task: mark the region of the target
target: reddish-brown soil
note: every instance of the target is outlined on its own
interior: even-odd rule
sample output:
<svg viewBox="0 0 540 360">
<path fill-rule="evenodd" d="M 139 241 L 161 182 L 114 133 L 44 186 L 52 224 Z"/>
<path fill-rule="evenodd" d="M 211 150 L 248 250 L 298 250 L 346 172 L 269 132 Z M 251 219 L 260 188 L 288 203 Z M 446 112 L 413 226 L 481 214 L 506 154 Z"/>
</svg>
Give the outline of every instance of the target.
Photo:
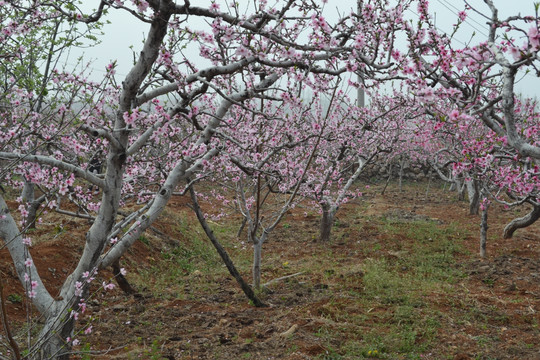
<svg viewBox="0 0 540 360">
<path fill-rule="evenodd" d="M 379 313 L 384 320 L 385 307 L 359 308 L 343 294 L 333 292 L 341 282 L 354 291 L 362 292 L 362 271 L 354 268 L 365 260 L 365 247 L 378 247 L 380 256 L 391 257 L 394 251 L 387 237 L 365 219 L 371 217 L 428 218 L 444 225 L 455 222 L 463 231 L 465 252 L 457 259 L 457 265 L 466 276 L 455 283 L 451 293 L 433 292 L 423 300 L 440 312 L 440 324 L 434 341 L 422 359 L 540 359 L 540 236 L 537 225 L 517 231 L 513 239 L 502 239 L 502 228 L 513 216 L 526 214 L 493 205 L 490 214 L 488 256 L 484 259 L 478 258 L 479 217 L 467 215 L 467 203 L 456 201 L 456 195 L 440 189 L 431 190 L 427 197 L 423 187 L 414 184 L 402 193 L 393 188 L 380 196 L 380 187 L 375 186 L 366 191 L 365 197 L 343 207 L 338 215 L 339 226 L 348 231 L 337 231 L 331 245 L 315 242 L 318 226 L 316 212 L 308 212 L 309 205 L 296 208 L 264 248 L 264 256 L 275 262 L 262 272 L 266 280 L 294 273 L 294 265 L 307 262 L 311 258 L 331 251 L 351 272 L 334 274 L 332 269 L 299 275 L 269 287 L 270 291 L 262 295 L 269 307 L 257 309 L 250 305 L 230 276 L 224 275 L 205 287 L 211 276 L 204 272 L 189 271 L 182 275 L 182 294 L 171 294 L 173 286 L 160 297 L 150 285 L 137 284 L 139 293 L 135 296 L 125 295 L 118 289 L 105 293 L 99 292 L 93 300 L 82 323 L 90 322 L 94 329 L 91 335 L 81 337 L 81 342 L 91 344 L 91 359 L 313 359 L 332 359 L 351 358 L 338 351 L 342 342 L 359 339 Z M 40 239 L 31 252 L 48 289 L 55 294 L 67 274 L 73 269 L 83 245 L 87 224 L 82 220 L 65 220 L 51 213 L 31 236 Z M 166 214 L 148 235 L 162 242 L 154 247 L 138 242 L 122 262 L 128 271 L 127 277 L 157 264 L 162 251 L 187 240 Z M 18 283 L 6 249 L 0 251 L 0 269 L 3 273 L 4 295 L 8 300 L 8 314 L 14 328 L 19 329 L 28 316 L 25 301 L 17 301 L 25 293 Z M 190 224 L 197 222 L 186 206 L 186 199 L 176 199 L 169 206 L 169 213 L 184 212 Z M 362 316 L 371 315 L 364 325 L 347 330 L 347 316 Z M 343 339 L 322 336 L 320 330 L 338 328 L 351 338 Z M 468 320 L 454 321 L 460 314 L 467 311 L 474 315 Z M 105 271 L 100 274 L 99 283 L 112 275 Z M 362 218 L 345 215 L 360 210 Z M 407 244 L 407 236 L 398 234 L 399 241 Z M 233 257 L 241 250 L 228 248 Z M 40 323 L 34 310 L 33 321 Z M 249 273 L 246 267 L 243 272 L 248 280 Z M 481 319 L 482 327 L 476 324 L 477 319 Z"/>
</svg>

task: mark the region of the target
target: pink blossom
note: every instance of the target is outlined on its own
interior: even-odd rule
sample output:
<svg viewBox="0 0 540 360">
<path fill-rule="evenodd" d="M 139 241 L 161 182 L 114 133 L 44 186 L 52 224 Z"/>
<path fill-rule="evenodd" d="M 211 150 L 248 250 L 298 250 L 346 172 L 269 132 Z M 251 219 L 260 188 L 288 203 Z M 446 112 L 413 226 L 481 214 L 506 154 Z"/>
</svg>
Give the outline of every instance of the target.
<svg viewBox="0 0 540 360">
<path fill-rule="evenodd" d="M 249 50 L 245 47 L 243 46 L 241 46 L 237 48 L 236 53 L 238 55 L 241 57 L 246 57 L 250 55 L 250 54 Z"/>
<path fill-rule="evenodd" d="M 139 12 L 144 13 L 147 9 L 149 6 L 148 2 L 144 0 L 132 0 L 135 4 L 136 5 Z"/>
<path fill-rule="evenodd" d="M 212 2 L 212 4 L 210 6 L 210 11 L 214 12 L 218 12 L 220 8 L 219 4 L 215 3 L 217 2 Z"/>
<path fill-rule="evenodd" d="M 103 282 L 102 285 L 105 290 L 113 290 L 115 288 L 115 284 L 111 283 L 106 284 L 108 283 Z"/>
<path fill-rule="evenodd" d="M 75 290 L 74 294 L 79 297 L 82 296 L 83 286 L 82 282 L 76 281 L 75 286 Z"/>
<path fill-rule="evenodd" d="M 518 47 L 510 46 L 509 48 L 509 52 L 512 56 L 515 62 L 521 59 L 521 52 L 519 48 Z"/>
<path fill-rule="evenodd" d="M 456 121 L 457 120 L 458 120 L 460 114 L 458 110 L 455 109 L 451 111 L 449 115 L 450 120 Z"/>
<path fill-rule="evenodd" d="M 24 263 L 26 267 L 31 267 L 33 263 L 32 259 L 31 258 L 27 258 Z"/>
<path fill-rule="evenodd" d="M 81 311 L 81 313 L 84 313 L 86 310 L 87 306 L 85 302 L 81 300 L 80 304 L 79 302 L 79 307 Z"/>
<path fill-rule="evenodd" d="M 536 50 L 540 49 L 540 34 L 536 25 L 532 27 L 531 27 L 528 32 L 529 41 L 534 50 Z"/>
<path fill-rule="evenodd" d="M 107 73 L 111 74 L 112 75 L 116 74 L 115 73 L 114 66 L 115 68 L 115 63 L 111 63 L 107 65 L 106 69 Z"/>
</svg>

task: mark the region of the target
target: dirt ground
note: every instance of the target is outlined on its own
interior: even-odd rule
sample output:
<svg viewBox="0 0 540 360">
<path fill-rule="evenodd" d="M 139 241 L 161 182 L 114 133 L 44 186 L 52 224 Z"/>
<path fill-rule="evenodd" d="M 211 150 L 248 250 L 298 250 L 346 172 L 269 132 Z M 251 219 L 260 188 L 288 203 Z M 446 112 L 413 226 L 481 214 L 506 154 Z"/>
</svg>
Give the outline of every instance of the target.
<svg viewBox="0 0 540 360">
<path fill-rule="evenodd" d="M 502 228 L 511 218 L 524 215 L 526 210 L 505 209 L 497 204 L 491 207 L 487 258 L 478 257 L 479 217 L 468 215 L 467 203 L 457 201 L 455 194 L 437 187 L 426 194 L 424 185 L 412 184 L 401 192 L 394 186 L 381 195 L 381 187 L 376 185 L 366 190 L 364 197 L 344 206 L 340 211 L 332 243 L 326 244 L 317 243 L 318 216 L 308 205 L 296 207 L 264 247 L 263 272 L 264 281 L 295 273 L 318 256 L 335 257 L 337 266 L 302 273 L 271 284 L 261 296 L 268 307 L 258 309 L 250 305 L 232 278 L 222 268 L 218 275 L 204 269 L 201 260 L 174 273 L 170 286 L 142 282 L 154 276 L 147 269 L 159 267 L 164 253 L 189 240 L 183 229 L 197 224 L 184 199 L 176 199 L 170 204 L 167 213 L 129 253 L 122 262 L 128 273 L 127 277 L 138 290 L 136 296 L 123 294 L 119 289 L 107 292 L 97 292 L 81 325 L 92 324 L 91 335 L 80 335 L 81 344 L 73 358 L 94 359 L 342 359 L 356 358 L 481 359 L 540 359 L 540 237 L 538 224 L 517 231 L 513 239 L 502 239 Z M 353 356 L 344 349 L 362 338 L 379 321 L 387 321 L 393 316 L 384 305 L 359 307 L 352 295 L 363 291 L 363 265 L 374 257 L 395 258 L 401 255 L 389 244 L 396 242 L 388 236 L 399 237 L 400 249 L 412 240 L 401 234 L 387 235 L 369 221 L 381 217 L 403 221 L 430 220 L 442 227 L 452 224 L 462 231 L 461 243 L 465 250 L 455 257 L 456 267 L 464 275 L 454 283 L 449 291 L 435 291 L 425 294 L 423 307 L 437 312 L 438 324 L 429 344 L 422 353 L 372 351 Z M 86 222 L 79 220 L 65 221 L 51 213 L 31 236 L 40 240 L 32 247 L 32 254 L 47 287 L 53 294 L 76 263 L 76 256 L 82 249 Z M 27 306 L 6 249 L 0 251 L 0 264 L 8 306 L 8 316 L 19 337 L 24 338 L 23 324 L 30 315 L 33 326 L 39 327 L 39 316 Z M 225 243 L 233 258 L 242 257 L 238 264 L 249 281 L 249 248 L 238 241 L 238 247 L 231 241 Z M 173 214 L 182 214 L 187 224 L 183 227 L 171 222 Z M 99 283 L 112 275 L 104 271 L 100 275 Z M 420 348 L 426 337 L 418 336 L 416 342 Z M 468 319 L 460 316 L 465 312 L 472 314 Z M 332 336 L 332 332 L 343 334 L 343 338 Z"/>
</svg>

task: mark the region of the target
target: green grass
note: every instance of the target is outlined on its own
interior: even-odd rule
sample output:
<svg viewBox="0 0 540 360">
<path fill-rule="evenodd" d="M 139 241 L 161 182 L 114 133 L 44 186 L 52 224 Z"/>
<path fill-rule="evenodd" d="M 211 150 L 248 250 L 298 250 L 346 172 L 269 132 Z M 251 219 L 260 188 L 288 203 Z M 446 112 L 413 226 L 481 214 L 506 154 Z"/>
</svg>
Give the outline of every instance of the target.
<svg viewBox="0 0 540 360">
<path fill-rule="evenodd" d="M 198 286 L 217 286 L 217 282 L 195 281 L 190 281 L 193 277 L 216 276 L 226 276 L 226 271 L 215 249 L 197 223 L 188 224 L 186 218 L 181 214 L 175 215 L 178 224 L 176 230 L 184 237 L 177 245 L 171 248 L 165 248 L 160 251 L 160 258 L 155 260 L 151 267 L 139 270 L 133 282 L 140 287 L 145 287 L 150 289 L 154 295 L 164 297 L 171 295 L 182 298 L 193 291 L 185 291 L 188 284 L 191 288 Z M 145 236 L 144 243 L 148 246 L 153 246 L 150 236 Z"/>
<path fill-rule="evenodd" d="M 346 305 L 337 298 L 326 306 L 324 315 L 333 321 L 345 324 L 341 329 L 335 326 L 320 329 L 318 334 L 325 343 L 325 347 L 334 349 L 329 353 L 321 355 L 318 359 L 367 359 L 375 357 L 382 359 L 418 359 L 436 343 L 436 337 L 442 315 L 424 300 L 432 292 L 447 292 L 456 281 L 464 276 L 454 259 L 463 252 L 456 225 L 443 226 L 431 221 L 418 221 L 404 222 L 382 218 L 369 218 L 370 224 L 377 224 L 378 232 L 389 238 L 385 242 L 376 244 L 376 249 L 365 249 L 364 255 L 370 256 L 357 264 L 339 267 L 340 259 L 329 252 L 322 259 L 318 258 L 321 270 L 326 267 L 335 269 L 336 276 L 345 275 L 346 279 L 341 282 L 342 292 L 356 285 L 355 291 L 349 291 Z M 335 344 L 337 339 L 349 339 L 336 348 Z M 403 237 L 409 238 L 405 244 L 400 241 Z M 364 274 L 355 277 L 350 274 Z"/>
</svg>

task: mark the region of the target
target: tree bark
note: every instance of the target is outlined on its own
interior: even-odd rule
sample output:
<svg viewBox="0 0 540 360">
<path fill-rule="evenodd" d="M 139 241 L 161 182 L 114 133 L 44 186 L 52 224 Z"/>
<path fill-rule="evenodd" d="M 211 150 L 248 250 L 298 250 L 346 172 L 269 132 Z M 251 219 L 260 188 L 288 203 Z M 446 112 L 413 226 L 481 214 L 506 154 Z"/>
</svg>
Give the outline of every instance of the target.
<svg viewBox="0 0 540 360">
<path fill-rule="evenodd" d="M 490 204 L 486 203 L 484 208 L 482 211 L 481 223 L 480 240 L 480 256 L 485 259 L 486 253 L 487 235 L 488 227 L 489 229 L 488 222 L 488 211 L 489 205 Z"/>
<path fill-rule="evenodd" d="M 469 214 L 472 215 L 477 215 L 479 214 L 480 204 L 480 196 L 479 185 L 477 180 L 473 179 L 474 180 L 468 181 L 466 182 L 467 186 L 469 202 Z"/>
<path fill-rule="evenodd" d="M 24 223 L 24 229 L 36 229 L 36 224 L 37 212 L 39 208 L 46 198 L 45 195 L 43 195 L 36 199 L 35 196 L 35 187 L 33 183 L 26 181 L 25 180 L 21 196 L 24 204 L 27 206 L 28 215 Z"/>
<path fill-rule="evenodd" d="M 455 180 L 457 195 L 458 193 L 458 200 L 460 201 L 464 201 L 465 199 L 465 193 L 466 187 L 465 189 L 465 184 L 463 184 L 457 179 Z"/>
<path fill-rule="evenodd" d="M 39 339 L 41 340 L 38 344 L 39 347 L 34 351 L 38 353 L 37 359 L 50 360 L 48 359 L 61 360 L 70 360 L 71 348 L 71 343 L 66 341 L 73 336 L 74 322 L 74 318 L 70 316 L 69 311 L 65 310 L 63 312 L 55 316 L 47 318 L 44 326 L 40 334 Z"/>
<path fill-rule="evenodd" d="M 506 239 L 510 239 L 513 235 L 516 230 L 530 226 L 540 218 L 540 205 L 533 204 L 533 209 L 529 213 L 522 217 L 514 219 L 505 226 L 503 233 L 503 237 Z"/>
<path fill-rule="evenodd" d="M 129 283 L 128 281 L 122 273 L 120 268 L 119 259 L 118 259 L 112 264 L 113 274 L 121 290 L 125 293 L 129 295 L 136 294 L 137 292 Z"/>
<path fill-rule="evenodd" d="M 332 210 L 330 206 L 326 205 L 322 205 L 322 216 L 320 224 L 320 242 L 329 242 L 331 238 L 331 232 L 334 221 L 335 214 L 336 212 Z"/>
<path fill-rule="evenodd" d="M 381 192 L 381 196 L 382 194 L 383 196 L 388 186 L 392 176 L 392 163 L 390 163 L 389 167 L 388 176 L 387 180 L 383 189 Z"/>
<path fill-rule="evenodd" d="M 262 247 L 262 242 L 260 239 L 256 239 L 253 243 L 253 247 L 254 251 L 253 256 L 253 266 L 252 270 L 253 278 L 253 286 L 255 290 L 260 291 L 261 289 L 261 269 Z"/>
<path fill-rule="evenodd" d="M 426 189 L 425 197 L 426 199 L 426 201 L 428 197 L 433 175 L 432 169 L 429 169 L 429 173 L 428 182 Z"/>
<path fill-rule="evenodd" d="M 403 182 L 404 168 L 405 162 L 403 158 L 401 158 L 399 164 L 400 167 L 399 172 L 399 191 L 402 192 L 403 192 Z"/>
<path fill-rule="evenodd" d="M 26 220 L 24 225 L 26 230 L 27 229 L 35 229 L 36 225 L 37 213 L 40 207 L 46 199 L 45 195 L 40 196 L 40 197 L 29 203 L 27 210 L 28 212 L 28 216 Z"/>
</svg>

